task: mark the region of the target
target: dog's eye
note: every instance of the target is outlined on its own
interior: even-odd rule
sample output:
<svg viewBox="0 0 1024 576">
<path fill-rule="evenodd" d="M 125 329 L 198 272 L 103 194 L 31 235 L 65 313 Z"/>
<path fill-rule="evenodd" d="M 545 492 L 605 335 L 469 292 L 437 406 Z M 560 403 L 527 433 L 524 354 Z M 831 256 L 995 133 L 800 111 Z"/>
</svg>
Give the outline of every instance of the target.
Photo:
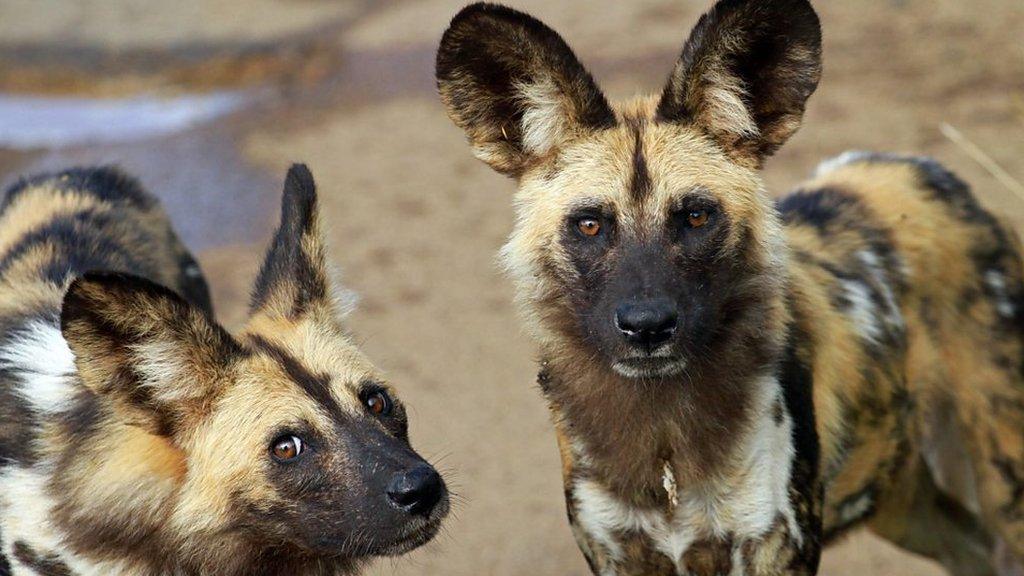
<svg viewBox="0 0 1024 576">
<path fill-rule="evenodd" d="M 388 394 L 382 390 L 374 390 L 364 394 L 362 399 L 363 403 L 370 412 L 372 414 L 376 416 L 384 416 L 390 413 L 392 408 L 392 401 Z"/>
<path fill-rule="evenodd" d="M 598 219 L 590 217 L 585 217 L 578 220 L 577 219 L 576 226 L 580 233 L 584 235 L 584 236 L 593 237 L 597 236 L 601 230 L 601 225 Z"/>
<path fill-rule="evenodd" d="M 701 209 L 703 210 L 692 210 L 687 213 L 687 222 L 691 228 L 698 228 L 705 225 L 708 221 L 709 217 L 709 211 Z"/>
<path fill-rule="evenodd" d="M 271 446 L 271 452 L 275 459 L 279 461 L 289 461 L 299 456 L 304 450 L 304 443 L 299 437 L 292 435 L 285 435 L 275 439 Z"/>
</svg>

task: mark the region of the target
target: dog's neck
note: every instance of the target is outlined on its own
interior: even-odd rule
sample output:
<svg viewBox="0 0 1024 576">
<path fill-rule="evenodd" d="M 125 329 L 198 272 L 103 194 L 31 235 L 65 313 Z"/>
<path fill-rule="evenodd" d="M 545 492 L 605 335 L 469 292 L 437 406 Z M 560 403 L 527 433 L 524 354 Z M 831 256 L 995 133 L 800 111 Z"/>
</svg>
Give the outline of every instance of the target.
<svg viewBox="0 0 1024 576">
<path fill-rule="evenodd" d="M 668 505 L 670 482 L 681 487 L 699 485 L 725 473 L 751 430 L 774 409 L 778 385 L 777 375 L 782 358 L 789 315 L 781 295 L 775 295 L 749 314 L 764 319 L 727 336 L 716 347 L 717 351 L 698 364 L 688 366 L 681 375 L 660 379 L 637 379 L 621 376 L 582 347 L 563 345 L 542 352 L 542 364 L 538 382 L 551 407 L 556 424 L 568 443 L 573 468 L 596 478 L 621 497 L 639 505 L 658 506 Z"/>
</svg>

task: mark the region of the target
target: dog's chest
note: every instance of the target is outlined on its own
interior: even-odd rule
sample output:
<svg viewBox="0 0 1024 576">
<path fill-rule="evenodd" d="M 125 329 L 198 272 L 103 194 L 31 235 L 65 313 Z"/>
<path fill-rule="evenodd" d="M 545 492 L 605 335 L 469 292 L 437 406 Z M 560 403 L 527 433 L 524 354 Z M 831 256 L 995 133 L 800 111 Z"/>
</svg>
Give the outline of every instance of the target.
<svg viewBox="0 0 1024 576">
<path fill-rule="evenodd" d="M 790 498 L 790 484 L 793 455 L 791 418 L 776 418 L 766 414 L 755 425 L 737 451 L 737 457 L 728 474 L 693 486 L 677 486 L 669 465 L 665 467 L 663 489 L 667 491 L 665 506 L 657 509 L 637 506 L 614 494 L 596 479 L 581 474 L 571 485 L 572 504 L 576 526 L 596 557 L 602 560 L 596 563 L 606 574 L 672 574 L 705 576 L 758 574 L 753 565 L 767 555 L 766 547 L 774 548 L 774 555 L 801 545 L 802 537 Z"/>
</svg>

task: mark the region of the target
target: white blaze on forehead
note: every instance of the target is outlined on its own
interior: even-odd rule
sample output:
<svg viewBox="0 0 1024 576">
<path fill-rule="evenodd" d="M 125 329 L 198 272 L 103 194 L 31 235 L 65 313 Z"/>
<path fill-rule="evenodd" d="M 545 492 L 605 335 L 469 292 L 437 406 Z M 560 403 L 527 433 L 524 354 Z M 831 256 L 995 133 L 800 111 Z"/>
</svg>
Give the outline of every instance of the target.
<svg viewBox="0 0 1024 576">
<path fill-rule="evenodd" d="M 53 413 L 68 409 L 75 390 L 73 377 L 75 373 L 74 356 L 57 327 L 41 320 L 35 320 L 14 332 L 7 343 L 0 352 L 0 367 L 14 373 L 18 379 L 15 389 L 19 395 L 27 400 L 35 410 L 44 413 Z"/>
</svg>

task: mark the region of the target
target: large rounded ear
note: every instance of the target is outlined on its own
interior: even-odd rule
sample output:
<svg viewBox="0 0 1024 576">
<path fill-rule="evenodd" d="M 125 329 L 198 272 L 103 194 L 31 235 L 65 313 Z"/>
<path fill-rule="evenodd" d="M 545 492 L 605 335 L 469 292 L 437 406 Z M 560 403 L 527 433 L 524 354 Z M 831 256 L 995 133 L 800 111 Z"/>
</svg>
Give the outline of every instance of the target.
<svg viewBox="0 0 1024 576">
<path fill-rule="evenodd" d="M 75 357 L 76 368 L 84 385 L 112 406 L 125 421 L 142 427 L 155 434 L 170 435 L 193 424 L 206 413 L 233 362 L 242 352 L 231 336 L 202 311 L 169 289 L 141 278 L 125 274 L 104 272 L 86 274 L 73 281 L 64 297 L 61 314 L 61 331 Z"/>
<path fill-rule="evenodd" d="M 267 251 L 253 289 L 250 306 L 251 314 L 295 320 L 320 312 L 331 314 L 334 308 L 323 240 L 320 229 L 316 187 L 310 170 L 304 164 L 295 164 L 289 169 L 285 181 L 281 204 L 281 218 L 270 247 Z"/>
<path fill-rule="evenodd" d="M 697 125 L 708 133 L 734 158 L 759 165 L 799 128 L 807 100 L 817 86 L 821 73 L 821 35 L 818 17 L 807 0 L 720 0 L 697 24 L 686 44 L 664 91 L 657 109 L 658 118 L 663 121 Z"/>
<path fill-rule="evenodd" d="M 466 7 L 455 16 L 441 41 L 436 60 L 436 77 L 441 97 L 453 121 L 466 131 L 476 156 L 501 173 L 517 176 L 532 163 L 581 133 L 615 126 L 615 115 L 591 76 L 558 34 L 531 16 L 500 5 L 477 3 Z"/>
</svg>

